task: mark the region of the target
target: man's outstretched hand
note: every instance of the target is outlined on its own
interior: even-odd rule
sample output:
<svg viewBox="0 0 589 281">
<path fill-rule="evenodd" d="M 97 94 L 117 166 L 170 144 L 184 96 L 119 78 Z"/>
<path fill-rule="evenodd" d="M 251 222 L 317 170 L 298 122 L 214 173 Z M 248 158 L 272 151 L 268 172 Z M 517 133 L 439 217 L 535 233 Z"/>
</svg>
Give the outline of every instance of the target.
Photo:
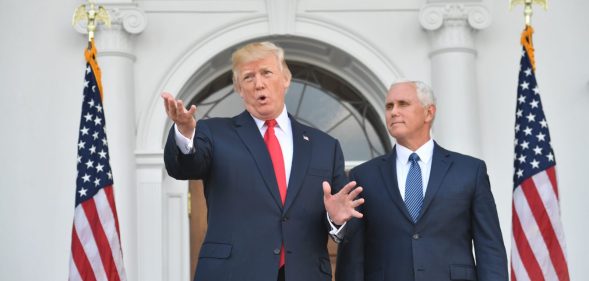
<svg viewBox="0 0 589 281">
<path fill-rule="evenodd" d="M 182 100 L 177 100 L 169 93 L 165 92 L 161 94 L 162 99 L 163 97 L 165 109 L 168 116 L 176 125 L 181 134 L 185 136 L 186 138 L 191 139 L 193 135 L 194 131 L 196 127 L 196 119 L 194 118 L 194 114 L 196 111 L 196 106 L 192 105 L 187 111 Z"/>
<path fill-rule="evenodd" d="M 364 203 L 364 198 L 360 198 L 356 199 L 358 195 L 363 191 L 362 187 L 356 187 L 356 182 L 352 181 L 347 184 L 337 193 L 333 195 L 331 193 L 331 186 L 328 182 L 323 181 L 324 203 L 326 210 L 331 220 L 338 225 L 342 225 L 353 217 L 358 218 L 362 218 L 363 214 L 354 209 Z"/>
</svg>

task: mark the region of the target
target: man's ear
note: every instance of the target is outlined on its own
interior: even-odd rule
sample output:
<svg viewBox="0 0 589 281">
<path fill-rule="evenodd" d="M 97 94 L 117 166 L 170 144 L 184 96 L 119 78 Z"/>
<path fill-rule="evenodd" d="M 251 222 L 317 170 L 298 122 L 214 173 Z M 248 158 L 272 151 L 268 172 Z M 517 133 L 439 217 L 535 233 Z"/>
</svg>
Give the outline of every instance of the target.
<svg viewBox="0 0 589 281">
<path fill-rule="evenodd" d="M 289 85 L 290 87 L 291 80 L 287 75 L 283 75 L 285 80 L 284 84 L 284 88 L 287 89 L 288 89 Z"/>
<path fill-rule="evenodd" d="M 426 110 L 426 121 L 428 122 L 432 122 L 435 116 L 436 110 L 436 106 L 434 105 L 429 105 Z"/>
<path fill-rule="evenodd" d="M 234 91 L 238 93 L 240 96 L 241 97 L 243 98 L 243 94 L 241 93 L 241 89 L 238 83 L 234 83 L 233 85 Z"/>
</svg>

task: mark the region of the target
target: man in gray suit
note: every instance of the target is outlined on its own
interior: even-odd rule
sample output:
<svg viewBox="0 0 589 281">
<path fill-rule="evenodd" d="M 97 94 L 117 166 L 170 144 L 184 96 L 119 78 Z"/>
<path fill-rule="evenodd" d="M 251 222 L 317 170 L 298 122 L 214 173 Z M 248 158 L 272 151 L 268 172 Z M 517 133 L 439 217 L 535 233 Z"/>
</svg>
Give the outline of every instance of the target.
<svg viewBox="0 0 589 281">
<path fill-rule="evenodd" d="M 349 176 L 364 188 L 362 195 L 366 201 L 361 207 L 364 219 L 353 219 L 348 223 L 345 238 L 339 246 L 336 281 L 375 280 L 426 281 L 462 280 L 501 281 L 508 280 L 506 251 L 504 246 L 496 209 L 485 165 L 481 160 L 444 149 L 431 139 L 430 132 L 436 111 L 435 99 L 429 86 L 421 82 L 403 81 L 392 85 L 386 99 L 386 124 L 390 134 L 398 141 L 390 154 L 376 158 L 353 169 Z"/>
</svg>

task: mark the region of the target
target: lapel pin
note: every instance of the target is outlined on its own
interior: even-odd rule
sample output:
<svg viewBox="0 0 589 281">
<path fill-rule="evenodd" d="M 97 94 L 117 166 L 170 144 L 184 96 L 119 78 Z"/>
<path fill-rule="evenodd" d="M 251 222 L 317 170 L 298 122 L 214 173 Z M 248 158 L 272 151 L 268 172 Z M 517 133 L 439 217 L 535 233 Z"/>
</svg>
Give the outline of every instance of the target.
<svg viewBox="0 0 589 281">
<path fill-rule="evenodd" d="M 309 138 L 305 135 L 303 135 L 303 139 L 306 141 L 309 141 Z"/>
</svg>

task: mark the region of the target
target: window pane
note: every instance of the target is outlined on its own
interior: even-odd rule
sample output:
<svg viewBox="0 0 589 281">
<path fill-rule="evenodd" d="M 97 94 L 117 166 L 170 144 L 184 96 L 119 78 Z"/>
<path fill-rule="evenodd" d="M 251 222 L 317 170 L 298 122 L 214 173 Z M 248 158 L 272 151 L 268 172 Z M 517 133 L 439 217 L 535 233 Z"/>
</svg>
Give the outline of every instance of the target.
<svg viewBox="0 0 589 281">
<path fill-rule="evenodd" d="M 303 124 L 325 131 L 340 141 L 346 161 L 365 161 L 388 152 L 391 148 L 388 140 L 388 134 L 376 112 L 363 96 L 345 82 L 334 75 L 311 65 L 296 62 L 294 63 L 289 62 L 293 78 L 285 98 L 287 110 L 295 119 Z M 239 95 L 233 91 L 231 83 L 231 72 L 227 72 L 216 79 L 196 96 L 191 103 L 197 105 L 197 119 L 212 117 L 231 117 L 241 113 L 244 109 L 243 101 Z"/>
</svg>

